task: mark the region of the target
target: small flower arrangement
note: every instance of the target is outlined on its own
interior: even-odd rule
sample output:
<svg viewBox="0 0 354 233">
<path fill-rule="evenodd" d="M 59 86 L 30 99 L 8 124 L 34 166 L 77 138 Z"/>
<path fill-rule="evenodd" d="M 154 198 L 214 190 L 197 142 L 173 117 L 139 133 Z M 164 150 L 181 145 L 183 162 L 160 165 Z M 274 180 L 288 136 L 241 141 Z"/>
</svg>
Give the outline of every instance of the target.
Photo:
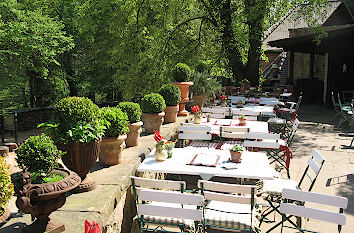
<svg viewBox="0 0 354 233">
<path fill-rule="evenodd" d="M 244 147 L 236 144 L 237 145 L 234 145 L 231 149 L 230 147 L 230 151 L 237 152 L 243 152 L 244 151 Z"/>
<path fill-rule="evenodd" d="M 222 102 L 226 103 L 227 101 L 227 96 L 226 95 L 222 95 L 219 97 Z"/>
<path fill-rule="evenodd" d="M 243 115 L 239 116 L 239 120 L 240 119 L 246 120 L 247 118 L 247 116 L 246 115 Z"/>
<path fill-rule="evenodd" d="M 154 138 L 157 143 L 156 146 L 156 151 L 162 152 L 160 151 L 165 150 L 168 152 L 168 158 L 171 158 L 172 156 L 172 151 L 175 146 L 175 142 L 168 141 L 164 139 L 164 138 L 158 131 L 154 131 Z"/>
<path fill-rule="evenodd" d="M 198 105 L 194 105 L 191 109 L 192 109 L 193 113 L 195 116 L 196 117 L 202 118 L 202 113 L 199 106 Z"/>
</svg>

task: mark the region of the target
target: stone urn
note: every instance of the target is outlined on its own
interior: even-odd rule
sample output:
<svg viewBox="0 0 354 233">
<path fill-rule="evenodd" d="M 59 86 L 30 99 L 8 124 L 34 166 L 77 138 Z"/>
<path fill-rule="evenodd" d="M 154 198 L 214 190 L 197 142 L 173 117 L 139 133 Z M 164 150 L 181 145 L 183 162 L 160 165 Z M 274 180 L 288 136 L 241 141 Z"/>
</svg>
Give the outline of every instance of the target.
<svg viewBox="0 0 354 233">
<path fill-rule="evenodd" d="M 177 106 L 166 106 L 164 120 L 165 123 L 169 123 L 176 122 L 177 120 L 177 116 L 179 108 L 179 105 L 175 105 Z"/>
<path fill-rule="evenodd" d="M 194 103 L 200 107 L 201 108 L 203 107 L 204 103 L 204 101 L 206 97 L 205 95 L 195 95 L 197 96 L 193 96 Z"/>
<path fill-rule="evenodd" d="M 16 205 L 23 213 L 30 214 L 35 221 L 30 225 L 25 228 L 21 231 L 30 233 L 35 232 L 55 232 L 57 233 L 65 231 L 65 226 L 61 223 L 57 222 L 49 217 L 50 214 L 64 205 L 66 201 L 66 193 L 79 185 L 81 181 L 80 177 L 75 172 L 60 168 L 56 168 L 51 171 L 51 173 L 62 175 L 64 179 L 53 183 L 37 184 L 31 184 L 31 174 L 27 171 L 20 173 L 21 178 L 19 180 L 15 180 L 15 191 L 17 195 Z"/>
<path fill-rule="evenodd" d="M 99 162 L 104 165 L 116 165 L 122 163 L 123 151 L 125 147 L 125 141 L 128 135 L 124 134 L 117 137 L 115 137 L 103 138 L 100 145 Z"/>
<path fill-rule="evenodd" d="M 162 113 L 143 113 L 142 116 L 142 121 L 144 122 L 145 132 L 148 133 L 154 133 L 154 131 L 156 131 L 160 132 L 162 124 L 164 120 L 165 112 L 160 112 Z"/>
<path fill-rule="evenodd" d="M 239 163 L 243 160 L 242 159 L 241 157 L 243 152 L 242 151 L 238 151 L 238 152 L 230 150 L 230 156 L 231 154 L 230 161 L 235 163 Z"/>
<path fill-rule="evenodd" d="M 188 116 L 189 114 L 189 112 L 185 110 L 185 106 L 186 104 L 189 100 L 189 86 L 192 86 L 193 84 L 193 82 L 174 82 L 175 85 L 180 89 L 181 93 L 181 100 L 179 104 L 179 109 L 178 116 Z"/>
<path fill-rule="evenodd" d="M 56 144 L 59 149 L 67 153 L 63 156 L 62 155 L 62 160 L 66 167 L 71 170 L 77 173 L 80 177 L 82 181 L 80 185 L 73 192 L 85 192 L 93 190 L 96 188 L 96 182 L 91 178 L 87 176 L 90 170 L 96 163 L 99 154 L 100 148 L 100 144 L 101 140 L 99 141 L 92 141 L 88 143 L 77 143 L 73 142 L 66 144 Z"/>
<path fill-rule="evenodd" d="M 141 126 L 143 125 L 143 122 L 137 122 L 135 123 L 131 123 L 129 126 L 129 130 L 131 130 L 127 133 L 127 137 L 125 141 L 127 147 L 136 146 L 138 146 L 139 142 L 140 135 L 142 132 Z"/>
</svg>

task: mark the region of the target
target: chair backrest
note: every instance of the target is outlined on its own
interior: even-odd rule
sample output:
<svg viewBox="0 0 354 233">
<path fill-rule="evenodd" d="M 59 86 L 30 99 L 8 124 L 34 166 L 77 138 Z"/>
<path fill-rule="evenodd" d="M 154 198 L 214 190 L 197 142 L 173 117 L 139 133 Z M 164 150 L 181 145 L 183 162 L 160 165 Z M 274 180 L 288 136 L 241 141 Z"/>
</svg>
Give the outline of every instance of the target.
<svg viewBox="0 0 354 233">
<path fill-rule="evenodd" d="M 210 116 L 211 118 L 224 119 L 226 115 L 228 115 L 230 111 L 228 107 L 203 107 L 202 110 L 203 113 L 210 113 Z"/>
<path fill-rule="evenodd" d="M 228 138 L 237 139 L 241 139 L 245 138 L 245 134 L 247 131 L 248 133 L 250 129 L 248 127 L 240 126 L 221 126 L 220 129 L 220 138 Z"/>
<path fill-rule="evenodd" d="M 179 128 L 179 132 L 178 137 L 180 141 L 181 139 L 181 146 L 184 147 L 186 139 L 187 140 L 192 140 L 209 141 L 212 139 L 211 130 L 211 126 L 204 125 L 186 124 L 181 124 Z"/>
<path fill-rule="evenodd" d="M 301 94 L 297 102 L 295 107 L 295 111 L 298 111 L 299 108 L 302 100 L 302 96 Z"/>
<path fill-rule="evenodd" d="M 188 219 L 196 221 L 202 221 L 203 215 L 201 208 L 204 204 L 204 198 L 202 195 L 183 193 L 186 182 L 180 181 L 156 180 L 137 177 L 132 176 L 131 178 L 134 195 L 136 201 L 137 213 L 139 217 L 139 221 L 144 219 L 144 215 Z M 191 205 L 196 207 L 194 208 L 183 208 L 183 205 Z M 154 204 L 154 202 L 158 202 L 160 204 Z M 166 202 L 166 205 L 161 204 Z M 180 204 L 178 205 L 170 205 L 173 204 Z"/>
<path fill-rule="evenodd" d="M 335 93 L 331 92 L 331 97 L 334 109 L 335 110 L 337 111 L 337 108 L 339 104 L 336 103 L 334 94 Z"/>
<path fill-rule="evenodd" d="M 348 204 L 348 199 L 344 197 L 309 192 L 291 189 L 282 189 L 282 198 L 285 198 L 284 203 L 280 203 L 280 211 L 283 215 L 284 220 L 285 215 L 289 215 L 319 220 L 333 223 L 338 224 L 338 231 L 341 232 L 341 226 L 346 224 L 346 217 L 344 213 L 343 215 L 343 210 L 347 208 Z M 338 213 L 331 211 L 308 207 L 295 204 L 294 202 L 288 203 L 288 200 L 295 200 L 295 201 L 315 203 L 340 208 Z M 284 226 L 282 223 L 282 227 L 288 227 Z"/>
<path fill-rule="evenodd" d="M 340 96 L 339 92 L 338 94 L 338 102 L 341 113 L 344 114 L 343 112 L 343 108 Z"/>
<path fill-rule="evenodd" d="M 249 211 L 251 222 L 251 227 L 253 220 L 253 210 L 256 203 L 255 197 L 257 190 L 257 186 L 251 185 L 244 185 L 232 184 L 216 182 L 211 181 L 199 180 L 198 183 L 198 187 L 201 191 L 201 193 L 204 197 L 206 201 L 215 201 L 222 202 L 230 203 L 245 204 L 250 206 L 250 213 Z M 231 213 L 237 213 L 237 209 L 233 209 L 229 208 Z M 209 208 L 206 203 L 203 209 L 204 211 Z"/>
<path fill-rule="evenodd" d="M 292 129 L 290 133 L 287 141 L 287 145 L 290 146 L 295 135 L 297 130 L 300 123 L 298 119 L 295 119 L 293 125 L 292 124 Z"/>
<path fill-rule="evenodd" d="M 247 116 L 247 120 L 256 121 L 257 121 L 257 116 L 259 116 L 261 112 L 260 111 L 256 111 L 244 110 L 241 108 L 239 109 L 234 109 L 232 110 L 233 118 L 233 119 L 237 119 L 241 116 L 243 115 Z"/>
<path fill-rule="evenodd" d="M 280 148 L 280 144 L 278 141 L 280 138 L 280 134 L 260 133 L 255 132 L 245 133 L 245 138 L 250 139 L 256 139 L 255 141 L 245 140 L 244 143 L 244 147 L 249 148 L 249 147 L 254 148 L 273 149 L 278 149 Z M 269 139 L 265 141 L 264 140 L 264 139 Z"/>
<path fill-rule="evenodd" d="M 240 100 L 244 103 L 246 102 L 247 98 L 242 96 L 228 96 L 228 99 L 231 100 L 231 104 L 235 104 L 233 105 L 238 104 L 236 103 L 240 101 Z"/>
<path fill-rule="evenodd" d="M 308 159 L 307 164 L 307 166 L 299 182 L 298 186 L 301 187 L 302 184 L 306 176 L 310 181 L 310 185 L 307 191 L 311 191 L 316 181 L 320 171 L 322 168 L 325 161 L 325 159 L 317 150 L 313 149 L 312 152 L 312 157 Z"/>
</svg>

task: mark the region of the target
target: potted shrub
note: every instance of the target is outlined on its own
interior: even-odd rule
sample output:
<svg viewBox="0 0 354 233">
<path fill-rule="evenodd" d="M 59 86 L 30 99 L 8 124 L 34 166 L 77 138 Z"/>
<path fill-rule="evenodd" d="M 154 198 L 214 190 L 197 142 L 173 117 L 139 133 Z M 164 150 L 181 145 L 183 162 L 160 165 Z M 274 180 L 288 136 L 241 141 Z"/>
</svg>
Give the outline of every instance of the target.
<svg viewBox="0 0 354 233">
<path fill-rule="evenodd" d="M 241 117 L 240 115 L 238 119 L 239 121 L 239 125 L 241 126 L 245 126 L 246 124 L 247 117 L 245 115 L 241 115 Z"/>
<path fill-rule="evenodd" d="M 185 110 L 185 104 L 190 101 L 189 100 L 189 86 L 190 86 L 194 85 L 192 84 L 194 83 L 189 81 L 189 77 L 191 73 L 189 66 L 183 63 L 179 63 L 173 68 L 172 72 L 174 83 L 180 90 L 181 92 L 181 100 L 179 104 L 179 109 L 178 116 L 187 116 L 189 115 L 188 111 Z"/>
<path fill-rule="evenodd" d="M 10 211 L 7 207 L 7 205 L 10 199 L 13 194 L 14 190 L 13 183 L 12 185 L 10 174 L 9 176 L 8 166 L 5 161 L 5 160 L 1 155 L 0 158 L 0 207 L 0 224 L 4 222 L 10 215 Z"/>
<path fill-rule="evenodd" d="M 100 149 L 99 160 L 101 164 L 106 165 L 114 165 L 118 164 L 122 162 L 122 152 L 125 146 L 125 141 L 127 137 L 126 133 L 130 130 L 128 127 L 129 123 L 127 114 L 120 109 L 116 107 L 107 107 L 102 109 L 102 115 L 106 123 L 106 130 L 101 142 Z"/>
<path fill-rule="evenodd" d="M 121 109 L 123 112 L 127 113 L 128 119 L 130 123 L 129 126 L 129 131 L 127 135 L 126 144 L 127 147 L 136 146 L 138 145 L 139 138 L 142 131 L 141 126 L 144 124 L 141 120 L 142 111 L 139 104 L 138 103 L 128 102 L 120 102 L 117 107 Z"/>
<path fill-rule="evenodd" d="M 165 101 L 163 97 L 159 94 L 157 93 L 146 94 L 141 100 L 141 103 L 140 103 L 143 114 L 142 115 L 142 119 L 144 123 L 145 131 L 147 133 L 154 133 L 154 131 L 156 131 L 160 132 L 161 126 L 164 120 L 164 115 L 165 115 L 164 111 L 166 107 Z"/>
<path fill-rule="evenodd" d="M 168 85 L 164 85 L 159 91 L 159 93 L 164 98 L 166 106 L 165 113 L 164 121 L 167 123 L 176 122 L 177 118 L 178 108 L 178 104 L 180 103 L 181 97 L 181 93 L 179 88 L 175 85 L 171 84 L 166 84 Z"/>
<path fill-rule="evenodd" d="M 242 159 L 241 157 L 244 150 L 244 147 L 241 146 L 236 144 L 237 145 L 235 145 L 230 149 L 230 153 L 231 157 L 230 156 L 230 161 L 236 163 L 240 163 Z"/>
<path fill-rule="evenodd" d="M 215 98 L 215 94 L 221 91 L 222 87 L 220 83 L 214 78 L 210 77 L 210 75 L 206 73 L 195 72 L 192 76 L 191 81 L 195 84 L 190 87 L 191 92 L 193 93 L 193 97 L 194 103 L 200 107 L 203 107 L 204 103 L 206 97 Z"/>
<path fill-rule="evenodd" d="M 64 225 L 53 220 L 48 216 L 54 211 L 63 206 L 66 200 L 66 192 L 75 188 L 80 184 L 81 180 L 77 174 L 73 172 L 59 167 L 57 161 L 63 154 L 54 144 L 54 142 L 47 136 L 42 135 L 40 136 L 33 136 L 29 138 L 18 148 L 16 161 L 19 167 L 23 169 L 21 173 L 14 176 L 15 189 L 17 196 L 16 205 L 21 211 L 32 215 L 32 219 L 36 219 L 32 224 L 26 227 L 26 232 L 61 232 L 65 230 Z"/>
<path fill-rule="evenodd" d="M 68 97 L 59 101 L 54 107 L 52 121 L 47 123 L 42 124 L 39 126 L 44 128 L 47 135 L 51 136 L 58 148 L 67 153 L 62 159 L 67 168 L 75 172 L 80 176 L 82 182 L 74 192 L 84 192 L 92 190 L 96 188 L 96 182 L 87 175 L 92 167 L 96 164 L 96 161 L 99 154 L 101 137 L 104 133 L 105 127 L 105 122 L 98 118 L 101 118 L 101 112 L 98 106 L 89 99 L 84 97 Z"/>
</svg>

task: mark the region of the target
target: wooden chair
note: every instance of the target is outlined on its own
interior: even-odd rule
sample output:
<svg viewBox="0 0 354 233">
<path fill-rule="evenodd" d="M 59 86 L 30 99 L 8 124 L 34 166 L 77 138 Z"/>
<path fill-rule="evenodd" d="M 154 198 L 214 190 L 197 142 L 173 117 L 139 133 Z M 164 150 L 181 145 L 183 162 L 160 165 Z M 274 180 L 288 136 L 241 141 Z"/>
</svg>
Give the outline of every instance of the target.
<svg viewBox="0 0 354 233">
<path fill-rule="evenodd" d="M 244 110 L 241 108 L 239 109 L 234 109 L 232 110 L 233 118 L 233 119 L 237 119 L 241 116 L 243 115 L 247 116 L 247 120 L 256 121 L 257 121 L 258 117 L 260 114 L 260 112 L 258 111 L 254 111 Z"/>
<path fill-rule="evenodd" d="M 341 99 L 339 93 L 338 94 L 338 101 L 341 114 L 342 117 L 339 120 L 337 128 L 338 126 L 338 128 L 344 123 L 351 120 L 351 116 L 349 115 L 344 111 L 343 110 L 343 106 L 341 102 Z"/>
<path fill-rule="evenodd" d="M 346 215 L 342 212 L 348 207 L 348 199 L 344 197 L 315 193 L 290 189 L 283 189 L 282 194 L 283 199 L 284 197 L 284 202 L 280 204 L 279 210 L 282 215 L 281 228 L 282 233 L 284 228 L 288 228 L 298 230 L 302 232 L 314 232 L 314 231 L 300 228 L 302 226 L 294 226 L 284 225 L 285 222 L 290 220 L 292 216 L 308 218 L 329 222 L 333 223 L 338 224 L 338 232 L 341 232 L 342 226 L 346 224 Z M 339 212 L 336 212 L 314 208 L 307 207 L 303 205 L 297 205 L 297 203 L 305 203 L 315 203 L 339 208 Z"/>
<path fill-rule="evenodd" d="M 302 185 L 305 179 L 306 178 L 310 180 L 309 186 L 305 189 L 309 192 L 312 190 L 325 161 L 325 158 L 317 151 L 313 149 L 312 152 L 312 157 L 308 159 L 306 168 L 299 182 L 294 181 L 289 179 L 279 178 L 275 178 L 272 180 L 265 180 L 263 183 L 263 188 L 262 193 L 267 195 L 263 198 L 269 203 L 270 207 L 262 213 L 262 217 L 259 224 L 261 224 L 267 216 L 275 211 L 279 213 L 279 204 L 282 199 L 281 192 L 286 188 L 288 189 L 299 190 L 303 189 Z M 269 232 L 279 226 L 280 226 L 280 222 L 274 226 L 267 232 Z"/>
<path fill-rule="evenodd" d="M 247 132 L 249 132 L 250 129 L 246 127 L 242 126 L 221 126 L 220 129 L 220 136 L 221 140 L 226 139 L 244 139 Z"/>
<path fill-rule="evenodd" d="M 244 102 L 242 103 L 244 104 L 247 100 L 247 98 L 243 96 L 228 96 L 228 98 L 231 102 L 231 105 L 235 105 L 240 101 Z"/>
<path fill-rule="evenodd" d="M 203 212 L 201 208 L 204 204 L 204 199 L 203 195 L 184 193 L 184 190 L 186 185 L 184 181 L 175 181 L 148 179 L 139 177 L 131 176 L 132 187 L 134 196 L 136 203 L 138 221 L 140 233 L 148 230 L 166 232 L 171 232 L 164 229 L 163 226 L 172 226 L 180 228 L 180 232 L 184 232 L 187 230 L 196 231 L 203 218 Z"/>
<path fill-rule="evenodd" d="M 181 143 L 182 148 L 186 145 L 186 140 L 190 141 L 191 140 L 193 144 L 193 141 L 203 141 L 206 145 L 207 147 L 210 143 L 211 138 L 212 140 L 211 130 L 211 126 L 204 125 L 186 124 L 181 124 L 179 128 L 179 132 L 178 137 Z"/>
<path fill-rule="evenodd" d="M 259 231 L 258 226 L 255 195 L 257 191 L 257 186 L 247 185 L 240 185 L 223 183 L 201 180 L 198 181 L 198 186 L 205 199 L 205 202 L 203 210 L 203 224 L 206 228 L 206 230 L 210 229 L 216 229 L 238 231 L 248 231 L 250 232 Z"/>
<path fill-rule="evenodd" d="M 223 119 L 227 116 L 231 115 L 230 114 L 230 111 L 228 107 L 203 107 L 202 110 L 203 113 L 210 113 L 210 118 Z"/>
</svg>

